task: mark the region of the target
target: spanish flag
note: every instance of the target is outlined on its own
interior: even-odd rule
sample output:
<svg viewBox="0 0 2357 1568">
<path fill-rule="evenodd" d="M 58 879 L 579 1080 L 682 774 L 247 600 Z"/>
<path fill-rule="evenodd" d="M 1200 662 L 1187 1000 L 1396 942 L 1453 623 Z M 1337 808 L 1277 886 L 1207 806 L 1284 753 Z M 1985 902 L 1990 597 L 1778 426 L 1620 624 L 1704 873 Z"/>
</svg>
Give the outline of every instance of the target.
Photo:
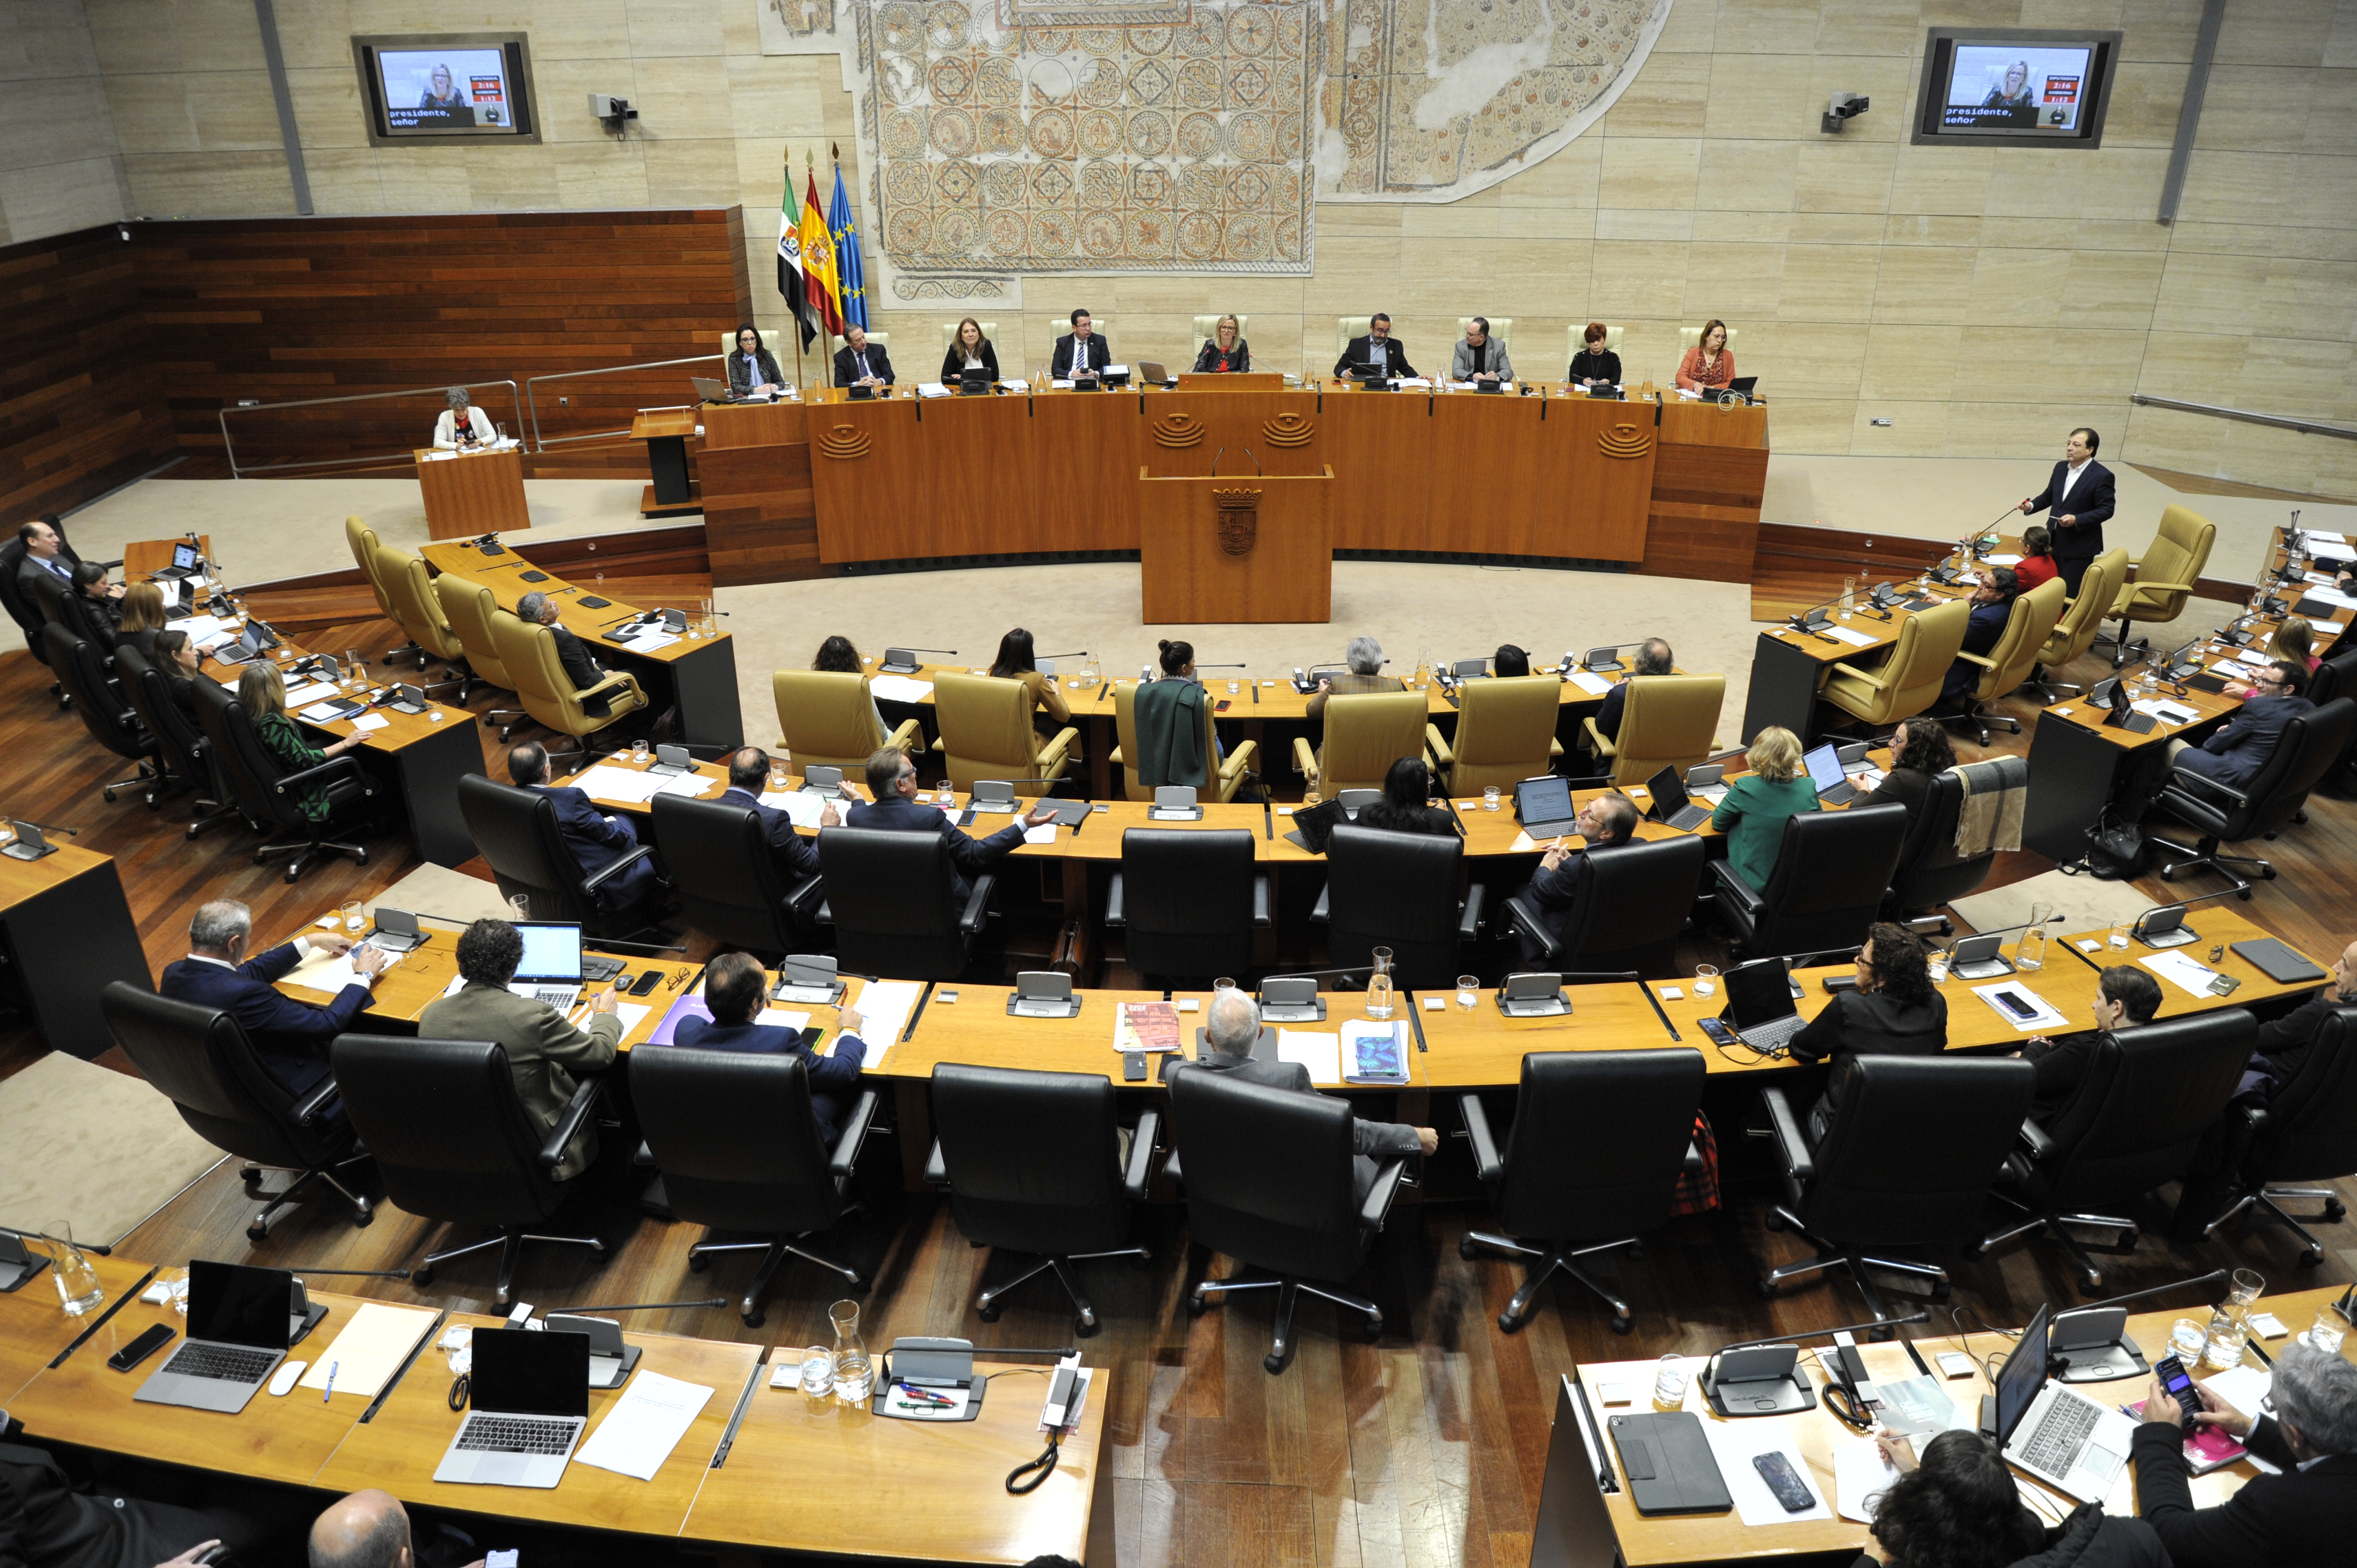
<svg viewBox="0 0 2357 1568">
<path fill-rule="evenodd" d="M 801 224 L 801 239 L 806 293 L 812 310 L 825 332 L 839 334 L 843 329 L 836 267 L 829 227 L 812 176 L 807 176 L 806 199 Z"/>
</svg>

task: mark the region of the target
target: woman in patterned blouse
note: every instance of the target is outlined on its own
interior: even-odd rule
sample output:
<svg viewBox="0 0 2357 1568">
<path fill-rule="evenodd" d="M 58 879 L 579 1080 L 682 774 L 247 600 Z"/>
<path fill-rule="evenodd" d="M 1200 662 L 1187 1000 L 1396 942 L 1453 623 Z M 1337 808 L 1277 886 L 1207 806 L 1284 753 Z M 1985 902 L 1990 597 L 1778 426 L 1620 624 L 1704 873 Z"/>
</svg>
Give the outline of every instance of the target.
<svg viewBox="0 0 2357 1568">
<path fill-rule="evenodd" d="M 1727 330 L 1723 321 L 1712 319 L 1704 328 L 1697 346 L 1685 351 L 1676 374 L 1676 385 L 1682 390 L 1724 389 L 1734 379 L 1735 371 L 1731 351 L 1727 349 Z"/>
</svg>

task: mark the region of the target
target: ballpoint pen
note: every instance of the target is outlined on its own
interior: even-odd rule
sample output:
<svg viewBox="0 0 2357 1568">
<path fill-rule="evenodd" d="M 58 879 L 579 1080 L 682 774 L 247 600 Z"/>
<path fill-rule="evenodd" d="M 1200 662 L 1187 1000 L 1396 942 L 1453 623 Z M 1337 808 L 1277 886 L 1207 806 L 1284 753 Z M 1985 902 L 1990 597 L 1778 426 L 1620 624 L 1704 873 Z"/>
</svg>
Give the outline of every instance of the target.
<svg viewBox="0 0 2357 1568">
<path fill-rule="evenodd" d="M 335 1380 L 339 1366 L 339 1361 L 331 1362 L 323 1390 L 323 1403 L 328 1402 L 331 1397 Z"/>
</svg>

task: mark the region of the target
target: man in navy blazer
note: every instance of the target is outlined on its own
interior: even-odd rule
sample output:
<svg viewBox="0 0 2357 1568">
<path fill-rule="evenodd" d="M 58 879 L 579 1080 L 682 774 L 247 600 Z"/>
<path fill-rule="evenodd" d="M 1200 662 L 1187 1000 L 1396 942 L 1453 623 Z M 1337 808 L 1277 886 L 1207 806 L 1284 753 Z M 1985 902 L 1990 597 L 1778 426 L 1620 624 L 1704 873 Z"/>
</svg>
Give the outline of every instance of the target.
<svg viewBox="0 0 2357 1568">
<path fill-rule="evenodd" d="M 2266 763 L 2285 725 L 2292 718 L 2314 712 L 2314 704 L 2304 695 L 2309 674 L 2298 661 L 2279 661 L 2261 668 L 2250 682 L 2253 694 L 2227 723 L 2204 740 L 2199 748 L 2176 741 L 2167 747 L 2171 767 L 2206 775 L 2237 789 L 2248 783 Z"/>
<path fill-rule="evenodd" d="M 836 1138 L 846 1098 L 856 1090 L 866 1049 L 860 1032 L 864 1020 L 854 1007 L 840 1009 L 840 1030 L 832 1054 L 821 1057 L 801 1043 L 797 1030 L 755 1023 L 768 993 L 768 973 L 757 960 L 742 951 L 730 951 L 715 960 L 705 971 L 704 998 L 712 1020 L 691 1016 L 682 1021 L 674 1035 L 675 1046 L 708 1050 L 795 1056 L 804 1064 L 812 1096 L 812 1106 L 823 1144 L 831 1145 Z"/>
<path fill-rule="evenodd" d="M 919 799 L 916 769 L 905 752 L 888 746 L 870 755 L 865 775 L 874 802 L 852 806 L 846 825 L 858 828 L 933 833 L 942 836 L 950 846 L 953 896 L 961 906 L 972 895 L 971 876 L 990 869 L 1022 843 L 1026 829 L 1053 821 L 1056 808 L 1044 804 L 985 839 L 974 839 L 958 827 L 953 818 Z"/>
<path fill-rule="evenodd" d="M 1617 740 L 1620 725 L 1625 710 L 1629 682 L 1638 676 L 1671 674 L 1674 668 L 1674 652 L 1663 639 L 1652 638 L 1644 642 L 1637 651 L 1630 678 L 1613 685 L 1606 694 L 1595 720 L 1598 732 L 1609 739 Z"/>
<path fill-rule="evenodd" d="M 372 946 L 361 948 L 350 960 L 362 983 L 346 984 L 328 1006 L 296 1001 L 276 990 L 274 983 L 294 968 L 307 952 L 344 953 L 354 947 L 348 936 L 316 929 L 250 959 L 245 956 L 251 937 L 251 914 L 245 904 L 221 898 L 202 904 L 190 922 L 188 956 L 166 967 L 158 990 L 167 998 L 218 1008 L 236 1017 L 266 1068 L 291 1092 L 299 1096 L 323 1081 L 330 1072 L 326 1049 L 335 1036 L 347 1030 L 371 998 L 371 982 L 388 965 L 389 954 Z"/>
<path fill-rule="evenodd" d="M 548 759 L 544 746 L 529 741 L 510 750 L 509 762 L 511 783 L 549 798 L 555 811 L 561 833 L 585 874 L 596 872 L 619 855 L 638 847 L 639 840 L 630 822 L 599 812 L 585 790 L 575 787 L 546 784 Z M 651 859 L 644 859 L 599 886 L 597 902 L 601 915 L 617 916 L 653 896 L 658 879 Z"/>
<path fill-rule="evenodd" d="M 1083 308 L 1074 310 L 1070 317 L 1073 331 L 1057 338 L 1051 357 L 1051 380 L 1068 380 L 1098 375 L 1112 360 L 1108 341 L 1093 332 L 1091 313 Z"/>
<path fill-rule="evenodd" d="M 753 810 L 759 818 L 781 876 L 795 883 L 821 874 L 815 844 L 800 837 L 787 811 L 763 803 L 759 798 L 770 767 L 770 757 L 762 748 L 747 746 L 730 755 L 729 787 L 720 799 L 725 803 Z M 835 804 L 830 801 L 821 813 L 820 827 L 836 826 L 843 821 Z M 856 801 L 857 796 L 845 787 L 838 786 L 845 799 Z"/>
<path fill-rule="evenodd" d="M 1961 651 L 1986 656 L 1998 643 L 2011 617 L 2013 602 L 2018 596 L 2018 580 L 2011 568 L 1998 567 L 1992 570 L 1970 596 L 1971 609 Z M 1965 701 L 1985 668 L 1962 657 L 1953 660 L 1943 685 L 1942 701 L 1953 703 Z"/>
<path fill-rule="evenodd" d="M 2056 464 L 2045 491 L 2019 502 L 2018 510 L 2026 515 L 2050 510 L 2051 553 L 2068 593 L 2075 597 L 2087 565 L 2104 550 L 2102 524 L 2113 515 L 2115 506 L 2115 476 L 2093 456 L 2100 446 L 2100 435 L 2089 427 L 2080 427 L 2069 434 L 2063 460 Z"/>
<path fill-rule="evenodd" d="M 1641 819 L 1632 800 L 1616 791 L 1601 795 L 1578 810 L 1575 829 L 1585 841 L 1584 851 L 1558 843 L 1548 849 L 1523 892 L 1535 908 L 1549 940 L 1560 940 L 1576 904 L 1579 854 L 1618 848 L 1631 842 Z M 1545 947 L 1527 932 L 1518 932 L 1524 964 L 1534 968 L 1544 963 Z"/>
</svg>

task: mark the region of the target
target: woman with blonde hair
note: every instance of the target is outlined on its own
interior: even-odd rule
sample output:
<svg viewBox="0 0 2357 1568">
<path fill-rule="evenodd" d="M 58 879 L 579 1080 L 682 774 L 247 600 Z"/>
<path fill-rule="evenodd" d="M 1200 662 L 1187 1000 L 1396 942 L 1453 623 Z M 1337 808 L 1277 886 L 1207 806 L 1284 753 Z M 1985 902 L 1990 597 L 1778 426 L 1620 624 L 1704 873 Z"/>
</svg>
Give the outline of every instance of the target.
<svg viewBox="0 0 2357 1568">
<path fill-rule="evenodd" d="M 1242 338 L 1239 317 L 1230 314 L 1220 317 L 1216 322 L 1214 337 L 1205 342 L 1193 367 L 1195 373 L 1245 372 L 1251 368 L 1248 344 Z"/>
<path fill-rule="evenodd" d="M 981 325 L 975 317 L 966 317 L 959 322 L 952 346 L 946 350 L 940 381 L 954 387 L 967 369 L 985 369 L 993 381 L 999 380 L 998 363 L 992 342 L 984 335 Z"/>
<path fill-rule="evenodd" d="M 135 647 L 143 657 L 152 658 L 156 637 L 166 626 L 167 613 L 161 590 L 155 583 L 145 582 L 133 585 L 126 590 L 122 602 L 122 618 L 116 629 L 117 648 L 126 645 Z"/>
<path fill-rule="evenodd" d="M 238 698 L 249 715 L 261 746 L 288 775 L 315 768 L 360 746 L 365 737 L 361 731 L 322 748 L 312 746 L 285 710 L 284 676 L 276 666 L 264 659 L 246 664 L 238 680 Z M 325 787 L 307 786 L 296 796 L 297 810 L 311 822 L 326 822 L 334 810 Z"/>
<path fill-rule="evenodd" d="M 1786 821 L 1793 815 L 1820 809 L 1816 789 L 1803 769 L 1803 748 L 1792 732 L 1781 726 L 1769 725 L 1760 730 L 1744 757 L 1749 772 L 1735 779 L 1711 818 L 1712 825 L 1727 836 L 1729 865 L 1756 891 L 1764 889 L 1775 867 Z"/>
<path fill-rule="evenodd" d="M 1675 375 L 1676 385 L 1684 391 L 1710 391 L 1727 388 L 1736 375 L 1731 350 L 1727 347 L 1728 331 L 1724 322 L 1715 318 L 1705 324 L 1695 347 L 1685 351 Z"/>
<path fill-rule="evenodd" d="M 2311 624 L 2304 617 L 2288 616 L 2279 624 L 2265 650 L 2268 660 L 2295 664 L 2312 676 L 2323 660 L 2313 652 L 2313 634 Z M 2247 701 L 2259 693 L 2256 687 L 2245 682 L 2230 682 L 2223 687 L 2223 694 L 2240 701 Z M 2258 667 L 2262 672 L 2267 668 L 2264 664 Z"/>
</svg>

